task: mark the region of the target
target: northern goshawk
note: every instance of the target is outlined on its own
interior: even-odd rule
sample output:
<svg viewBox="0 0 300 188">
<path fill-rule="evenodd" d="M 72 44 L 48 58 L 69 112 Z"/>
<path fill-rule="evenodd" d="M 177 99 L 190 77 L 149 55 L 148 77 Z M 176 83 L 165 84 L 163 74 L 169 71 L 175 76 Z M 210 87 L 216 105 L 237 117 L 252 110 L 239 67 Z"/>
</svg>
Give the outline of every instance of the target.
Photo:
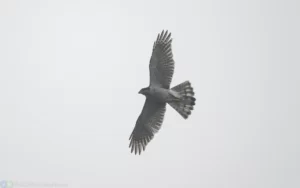
<svg viewBox="0 0 300 188">
<path fill-rule="evenodd" d="M 193 109 L 195 101 L 193 89 L 189 81 L 186 81 L 170 89 L 170 86 L 174 70 L 174 63 L 171 45 L 172 40 L 171 37 L 171 33 L 165 32 L 163 31 L 158 36 L 154 44 L 149 66 L 150 76 L 150 82 L 149 86 L 140 90 L 139 93 L 145 95 L 146 99 L 143 109 L 137 120 L 133 131 L 129 139 L 130 141 L 131 152 L 137 153 L 141 154 L 141 150 L 145 150 L 146 145 L 153 139 L 154 135 L 161 127 L 163 121 L 167 103 L 177 111 L 183 118 L 187 119 Z"/>
</svg>

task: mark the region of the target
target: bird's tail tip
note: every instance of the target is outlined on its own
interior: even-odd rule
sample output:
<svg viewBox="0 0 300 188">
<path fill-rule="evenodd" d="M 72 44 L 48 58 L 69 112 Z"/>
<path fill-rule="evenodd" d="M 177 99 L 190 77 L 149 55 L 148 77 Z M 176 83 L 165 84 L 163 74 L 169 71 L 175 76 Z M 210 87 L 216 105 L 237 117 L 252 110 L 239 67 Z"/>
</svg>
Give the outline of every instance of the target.
<svg viewBox="0 0 300 188">
<path fill-rule="evenodd" d="M 168 103 L 185 119 L 187 119 L 191 113 L 194 108 L 196 99 L 194 96 L 195 94 L 192 87 L 190 82 L 188 81 L 186 81 L 170 89 L 178 93 L 180 97 L 179 100 Z"/>
</svg>

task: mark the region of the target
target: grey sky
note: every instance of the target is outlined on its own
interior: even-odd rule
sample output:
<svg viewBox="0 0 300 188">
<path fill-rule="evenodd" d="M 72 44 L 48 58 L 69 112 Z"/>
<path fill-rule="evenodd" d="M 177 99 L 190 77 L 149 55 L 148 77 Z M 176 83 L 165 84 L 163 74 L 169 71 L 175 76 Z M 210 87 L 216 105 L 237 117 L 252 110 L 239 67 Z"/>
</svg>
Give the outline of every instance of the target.
<svg viewBox="0 0 300 188">
<path fill-rule="evenodd" d="M 0 132 L 0 180 L 66 183 L 71 187 L 121 187 L 226 188 L 295 188 L 300 187 L 300 141 L 299 136 L 300 114 L 300 83 L 299 68 L 300 18 L 298 1 L 239 1 L 235 0 L 183 1 L 137 1 L 104 1 L 98 0 L 76 1 L 0 0 L 0 7 Z M 185 120 L 168 106 L 162 128 L 140 156 L 132 155 L 128 147 L 130 134 L 144 103 L 144 96 L 138 94 L 138 90 L 149 85 L 148 65 L 154 40 L 164 28 L 172 32 L 175 69 L 172 85 L 176 85 L 186 80 L 190 80 L 195 90 L 197 99 L 195 109 L 189 119 Z"/>
</svg>

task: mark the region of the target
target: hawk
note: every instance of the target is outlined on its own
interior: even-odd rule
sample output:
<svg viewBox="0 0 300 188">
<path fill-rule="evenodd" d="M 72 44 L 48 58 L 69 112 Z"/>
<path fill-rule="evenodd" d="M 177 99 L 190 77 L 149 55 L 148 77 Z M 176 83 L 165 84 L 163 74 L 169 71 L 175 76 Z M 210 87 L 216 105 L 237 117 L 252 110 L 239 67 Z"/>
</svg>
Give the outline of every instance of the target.
<svg viewBox="0 0 300 188">
<path fill-rule="evenodd" d="M 140 154 L 144 151 L 147 145 L 153 138 L 155 133 L 157 133 L 161 127 L 163 121 L 167 102 L 172 107 L 185 119 L 187 119 L 191 113 L 195 104 L 195 100 L 193 89 L 190 82 L 186 81 L 170 89 L 170 85 L 172 80 L 174 69 L 174 63 L 171 45 L 172 40 L 171 37 L 171 33 L 163 30 L 157 37 L 157 39 L 154 43 L 151 57 L 149 65 L 150 77 L 150 82 L 149 86 L 140 90 L 138 94 L 143 94 L 146 98 L 142 111 L 137 120 L 132 133 L 129 138 L 130 142 L 129 146 L 131 149 L 131 153 Z"/>
</svg>

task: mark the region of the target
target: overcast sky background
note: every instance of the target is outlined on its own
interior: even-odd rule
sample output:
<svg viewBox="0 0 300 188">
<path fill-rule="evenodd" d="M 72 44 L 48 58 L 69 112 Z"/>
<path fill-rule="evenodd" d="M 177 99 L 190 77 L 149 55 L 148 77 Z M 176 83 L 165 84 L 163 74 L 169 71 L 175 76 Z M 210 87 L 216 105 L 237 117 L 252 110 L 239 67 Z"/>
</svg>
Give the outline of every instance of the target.
<svg viewBox="0 0 300 188">
<path fill-rule="evenodd" d="M 228 0 L 183 1 L 93 0 L 42 0 L 0 0 L 0 149 L 0 180 L 24 181 L 48 183 L 54 182 L 67 184 L 71 187 L 122 187 L 223 188 L 300 188 L 300 116 L 300 75 L 299 1 L 259 0 L 248 1 Z M 148 66 L 154 40 L 164 28 L 172 32 L 175 69 L 172 86 L 189 79 L 195 89 L 197 101 L 195 109 L 189 119 L 185 120 L 168 105 L 162 128 L 140 156 L 131 155 L 128 140 L 143 106 L 145 98 L 137 92 L 149 84 Z"/>
</svg>

